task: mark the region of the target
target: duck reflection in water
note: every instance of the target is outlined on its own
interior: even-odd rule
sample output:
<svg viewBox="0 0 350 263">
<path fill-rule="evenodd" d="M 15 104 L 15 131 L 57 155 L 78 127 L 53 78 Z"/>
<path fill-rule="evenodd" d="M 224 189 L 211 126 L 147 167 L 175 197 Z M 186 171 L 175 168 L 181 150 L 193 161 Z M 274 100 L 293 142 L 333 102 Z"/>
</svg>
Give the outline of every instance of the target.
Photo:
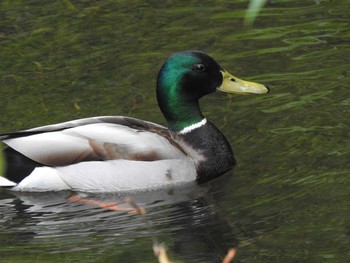
<svg viewBox="0 0 350 263">
<path fill-rule="evenodd" d="M 40 244 L 44 253 L 46 245 L 48 250 L 57 249 L 57 253 L 74 249 L 72 243 L 90 251 L 94 254 L 98 254 L 103 250 L 107 250 L 111 259 L 116 256 L 113 252 L 115 248 L 124 249 L 129 251 L 128 246 L 137 239 L 150 238 L 149 250 L 152 255 L 152 248 L 151 239 L 165 243 L 171 253 L 184 261 L 218 262 L 224 257 L 229 248 L 236 247 L 238 243 L 229 224 L 213 208 L 213 202 L 207 194 L 211 192 L 208 186 L 189 185 L 184 187 L 144 192 L 117 194 L 85 194 L 68 192 L 44 193 L 30 193 L 8 192 L 3 189 L 0 193 L 0 201 L 3 218 L 1 227 L 2 234 L 7 240 L 7 244 L 16 247 L 19 243 L 28 246 Z M 130 197 L 138 206 L 146 210 L 146 215 L 143 219 L 140 215 L 134 213 L 134 208 L 125 202 L 126 196 Z M 126 253 L 123 260 L 133 260 L 132 255 Z M 95 240 L 105 240 L 102 243 Z"/>
</svg>

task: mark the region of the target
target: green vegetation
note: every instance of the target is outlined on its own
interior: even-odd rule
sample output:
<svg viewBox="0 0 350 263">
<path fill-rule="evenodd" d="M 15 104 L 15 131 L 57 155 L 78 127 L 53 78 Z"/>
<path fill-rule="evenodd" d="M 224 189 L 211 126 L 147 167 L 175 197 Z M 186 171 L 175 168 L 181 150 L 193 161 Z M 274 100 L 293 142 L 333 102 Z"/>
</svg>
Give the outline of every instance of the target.
<svg viewBox="0 0 350 263">
<path fill-rule="evenodd" d="M 252 25 L 258 15 L 258 14 L 266 3 L 268 1 L 266 0 L 250 0 L 249 3 L 244 20 L 244 24 L 247 25 Z"/>
</svg>

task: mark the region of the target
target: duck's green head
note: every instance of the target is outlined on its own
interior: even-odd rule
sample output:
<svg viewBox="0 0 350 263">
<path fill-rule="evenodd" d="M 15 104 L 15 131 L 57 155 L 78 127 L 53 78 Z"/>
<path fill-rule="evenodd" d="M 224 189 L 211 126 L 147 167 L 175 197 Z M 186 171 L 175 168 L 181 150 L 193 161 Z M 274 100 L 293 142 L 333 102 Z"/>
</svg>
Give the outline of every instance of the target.
<svg viewBox="0 0 350 263">
<path fill-rule="evenodd" d="M 213 59 L 205 53 L 198 51 L 183 51 L 175 54 L 168 58 L 162 67 L 159 73 L 157 83 L 157 98 L 159 106 L 168 123 L 169 129 L 173 131 L 178 132 L 194 124 L 198 123 L 204 119 L 199 107 L 198 101 L 202 97 L 217 90 L 232 93 L 247 94 L 251 93 L 260 94 L 268 93 L 268 88 L 263 85 L 256 83 L 244 81 L 233 76 L 226 71 Z"/>
</svg>

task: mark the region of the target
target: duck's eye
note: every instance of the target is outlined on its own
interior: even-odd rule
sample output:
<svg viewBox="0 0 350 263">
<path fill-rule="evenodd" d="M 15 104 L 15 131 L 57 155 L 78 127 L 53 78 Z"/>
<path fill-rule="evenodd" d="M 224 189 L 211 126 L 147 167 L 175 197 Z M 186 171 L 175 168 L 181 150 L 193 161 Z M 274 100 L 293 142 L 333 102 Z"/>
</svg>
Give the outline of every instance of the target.
<svg viewBox="0 0 350 263">
<path fill-rule="evenodd" d="M 206 65 L 202 64 L 203 63 L 200 63 L 193 65 L 193 70 L 195 70 L 197 72 L 204 72 L 206 69 Z"/>
</svg>

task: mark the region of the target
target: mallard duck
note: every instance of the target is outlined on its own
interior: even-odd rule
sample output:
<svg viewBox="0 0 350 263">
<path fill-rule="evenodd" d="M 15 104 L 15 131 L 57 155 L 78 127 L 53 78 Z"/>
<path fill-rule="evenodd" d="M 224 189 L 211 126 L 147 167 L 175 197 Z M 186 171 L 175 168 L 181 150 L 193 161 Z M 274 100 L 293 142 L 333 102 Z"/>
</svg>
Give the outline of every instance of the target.
<svg viewBox="0 0 350 263">
<path fill-rule="evenodd" d="M 0 179 L 0 186 L 6 187 L 19 191 L 50 191 L 69 190 L 91 192 L 107 192 L 151 189 L 193 182 L 201 183 L 221 175 L 234 167 L 235 161 L 230 144 L 221 132 L 202 115 L 199 105 L 200 98 L 217 90 L 230 93 L 247 94 L 263 94 L 269 91 L 267 87 L 261 84 L 244 81 L 232 75 L 225 70 L 210 56 L 200 51 L 185 51 L 174 54 L 165 61 L 158 74 L 156 92 L 158 104 L 168 124 L 168 128 L 151 122 L 124 116 L 105 116 L 86 118 L 0 135 L 0 139 L 8 146 L 4 150 L 5 170 Z"/>
</svg>

